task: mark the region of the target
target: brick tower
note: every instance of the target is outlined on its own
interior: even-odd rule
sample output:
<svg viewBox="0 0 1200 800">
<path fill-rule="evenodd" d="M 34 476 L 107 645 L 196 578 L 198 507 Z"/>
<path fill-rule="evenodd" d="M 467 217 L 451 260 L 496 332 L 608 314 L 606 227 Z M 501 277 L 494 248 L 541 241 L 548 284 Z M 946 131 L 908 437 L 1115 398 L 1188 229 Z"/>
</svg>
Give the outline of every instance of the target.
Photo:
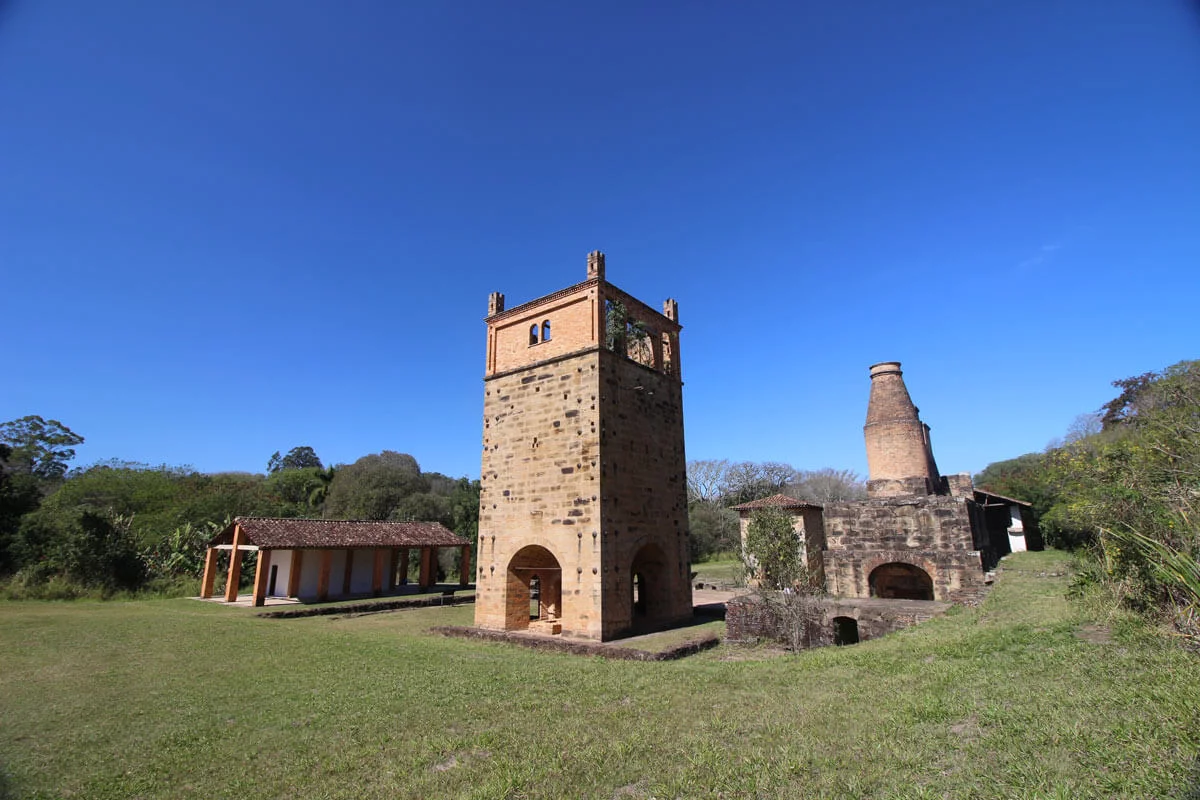
<svg viewBox="0 0 1200 800">
<path fill-rule="evenodd" d="M 667 299 L 661 314 L 606 281 L 604 254 L 589 253 L 585 281 L 508 310 L 500 292 L 489 297 L 475 625 L 491 629 L 556 633 L 593 639 L 607 639 L 688 619 L 692 614 L 679 341 L 678 305 Z"/>
<path fill-rule="evenodd" d="M 937 493 L 940 485 L 939 473 L 933 457 L 928 426 L 921 422 L 918 411 L 911 399 L 904 382 L 899 362 L 882 362 L 870 366 L 871 386 L 866 423 L 864 427 L 869 474 L 868 493 L 870 497 L 886 497 L 908 495 L 927 495 Z"/>
</svg>

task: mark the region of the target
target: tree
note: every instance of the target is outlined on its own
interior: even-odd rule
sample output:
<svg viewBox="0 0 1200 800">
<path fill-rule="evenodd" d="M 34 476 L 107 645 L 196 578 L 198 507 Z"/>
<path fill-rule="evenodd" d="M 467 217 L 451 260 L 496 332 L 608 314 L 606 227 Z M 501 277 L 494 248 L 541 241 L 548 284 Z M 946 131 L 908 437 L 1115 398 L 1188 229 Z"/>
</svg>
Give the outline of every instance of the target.
<svg viewBox="0 0 1200 800">
<path fill-rule="evenodd" d="M 794 480 L 785 487 L 785 494 L 820 505 L 829 503 L 851 501 L 865 498 L 866 494 L 865 485 L 860 477 L 851 470 L 828 468 L 818 470 L 799 472 Z"/>
<path fill-rule="evenodd" d="M 1114 381 L 1112 385 L 1122 390 L 1118 396 L 1101 407 L 1101 425 L 1104 430 L 1108 430 L 1116 426 L 1127 423 L 1137 416 L 1139 403 L 1143 393 L 1158 376 L 1153 372 L 1148 372 L 1140 375 Z"/>
<path fill-rule="evenodd" d="M 686 472 L 688 495 L 689 502 L 718 503 L 725 489 L 730 462 L 726 459 L 710 460 L 692 460 L 687 463 Z"/>
<path fill-rule="evenodd" d="M 804 575 L 804 566 L 800 553 L 801 544 L 791 516 L 783 511 L 775 508 L 767 508 L 754 511 L 749 523 L 743 548 L 743 557 L 747 567 L 747 574 L 755 575 L 760 585 L 770 589 L 781 590 L 790 587 Z"/>
<path fill-rule="evenodd" d="M 42 480 L 58 480 L 64 476 L 68 468 L 68 462 L 75 457 L 75 446 L 83 443 L 85 439 L 56 420 L 46 420 L 39 416 L 31 415 L 0 424 L 0 442 L 9 446 L 10 451 L 6 459 L 10 470 L 31 474 Z"/>
<path fill-rule="evenodd" d="M 735 553 L 740 549 L 739 532 L 739 525 L 737 513 L 716 503 L 706 502 L 693 502 L 688 510 L 690 535 L 689 542 L 690 555 L 692 563 L 698 563 L 706 560 L 719 553 Z"/>
<path fill-rule="evenodd" d="M 429 492 L 429 481 L 423 477 L 416 459 L 410 455 L 391 451 L 383 452 L 362 457 L 352 464 L 338 467 L 325 499 L 324 516 L 328 518 L 382 520 L 388 519 L 408 495 Z"/>
<path fill-rule="evenodd" d="M 793 526 L 793 517 L 779 509 L 768 508 L 755 511 L 748 526 L 742 557 L 748 573 L 757 576 L 756 601 L 764 608 L 771 629 L 781 636 L 792 650 L 800 650 L 809 639 L 812 628 L 822 617 L 822 610 L 815 598 L 823 593 L 824 587 L 814 574 L 809 571 L 801 555 L 800 540 Z"/>
<path fill-rule="evenodd" d="M 268 474 L 274 474 L 284 470 L 313 468 L 324 469 L 323 464 L 313 449 L 307 446 L 293 447 L 286 455 L 281 457 L 280 452 L 276 451 L 269 460 L 267 467 Z"/>
</svg>

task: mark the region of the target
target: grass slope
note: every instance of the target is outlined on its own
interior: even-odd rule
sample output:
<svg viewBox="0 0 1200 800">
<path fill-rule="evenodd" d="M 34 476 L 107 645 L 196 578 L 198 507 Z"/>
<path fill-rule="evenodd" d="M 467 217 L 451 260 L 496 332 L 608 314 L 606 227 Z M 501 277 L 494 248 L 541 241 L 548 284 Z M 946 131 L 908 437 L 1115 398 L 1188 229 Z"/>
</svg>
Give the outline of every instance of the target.
<svg viewBox="0 0 1200 800">
<path fill-rule="evenodd" d="M 0 795 L 44 797 L 350 798 L 703 797 L 1046 798 L 1187 796 L 1200 778 L 1195 769 L 1200 743 L 1200 661 L 1132 623 L 1117 627 L 1110 640 L 1064 598 L 1062 555 L 1042 552 L 1007 558 L 1000 582 L 981 610 L 965 610 L 882 640 L 783 657 L 727 646 L 679 662 L 637 663 L 540 653 L 506 645 L 436 637 L 423 632 L 429 625 L 470 623 L 470 606 L 352 617 L 264 620 L 244 611 L 189 601 L 6 603 L 0 610 Z"/>
</svg>

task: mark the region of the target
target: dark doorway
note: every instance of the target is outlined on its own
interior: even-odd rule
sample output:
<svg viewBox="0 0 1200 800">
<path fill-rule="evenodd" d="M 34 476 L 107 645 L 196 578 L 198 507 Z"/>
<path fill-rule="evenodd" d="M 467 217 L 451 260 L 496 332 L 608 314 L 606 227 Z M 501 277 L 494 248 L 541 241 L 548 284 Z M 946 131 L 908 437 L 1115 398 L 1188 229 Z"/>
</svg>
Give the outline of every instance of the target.
<svg viewBox="0 0 1200 800">
<path fill-rule="evenodd" d="M 856 619 L 847 617 L 835 617 L 833 620 L 834 634 L 834 645 L 839 646 L 856 644 L 860 641 L 859 634 L 858 624 Z"/>
<path fill-rule="evenodd" d="M 913 565 L 899 562 L 895 562 L 878 566 L 869 576 L 870 596 L 887 599 L 934 600 L 932 580 L 924 570 Z"/>
<path fill-rule="evenodd" d="M 669 579 L 666 567 L 667 560 L 661 548 L 656 544 L 647 544 L 639 549 L 633 559 L 630 570 L 631 612 L 631 624 L 634 631 L 651 630 L 669 620 Z"/>
<path fill-rule="evenodd" d="M 268 596 L 277 596 L 276 587 L 278 571 L 278 565 L 270 565 L 269 579 L 267 593 Z"/>
<path fill-rule="evenodd" d="M 544 622 L 558 620 L 562 612 L 561 569 L 558 561 L 551 552 L 541 546 L 530 545 L 523 548 L 514 555 L 508 566 L 506 586 L 506 630 L 527 630 L 534 619 Z"/>
</svg>

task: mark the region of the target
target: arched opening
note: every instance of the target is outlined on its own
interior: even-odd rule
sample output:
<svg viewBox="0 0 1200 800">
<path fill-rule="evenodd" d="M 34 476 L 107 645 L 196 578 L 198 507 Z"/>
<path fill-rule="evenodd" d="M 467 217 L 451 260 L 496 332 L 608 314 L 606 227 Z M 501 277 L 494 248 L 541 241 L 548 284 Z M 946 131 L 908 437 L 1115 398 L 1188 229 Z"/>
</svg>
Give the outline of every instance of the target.
<svg viewBox="0 0 1200 800">
<path fill-rule="evenodd" d="M 542 614 L 540 586 L 541 581 L 539 576 L 535 574 L 530 578 L 530 620 L 540 619 Z"/>
<path fill-rule="evenodd" d="M 833 623 L 834 645 L 839 646 L 856 644 L 860 641 L 859 634 L 858 623 L 856 619 L 849 617 L 840 616 L 833 619 Z"/>
<path fill-rule="evenodd" d="M 670 605 L 667 560 L 661 548 L 655 544 L 647 544 L 638 551 L 631 564 L 630 576 L 631 626 L 635 629 L 649 629 L 669 620 Z"/>
<path fill-rule="evenodd" d="M 549 320 L 545 320 L 542 324 L 542 330 L 541 341 L 546 342 L 551 340 L 551 324 Z"/>
<path fill-rule="evenodd" d="M 934 600 L 932 579 L 924 570 L 913 565 L 899 562 L 895 562 L 878 566 L 869 576 L 870 596 L 887 599 Z"/>
<path fill-rule="evenodd" d="M 556 624 L 561 614 L 561 569 L 558 561 L 550 551 L 541 546 L 529 545 L 518 551 L 510 561 L 507 571 L 506 594 L 506 630 L 525 630 L 533 628 L 546 632 L 555 632 L 562 629 Z"/>
<path fill-rule="evenodd" d="M 537 323 L 535 323 L 530 327 L 529 338 L 529 345 L 531 346 L 537 344 L 539 340 L 538 337 L 539 331 L 539 327 Z"/>
</svg>

